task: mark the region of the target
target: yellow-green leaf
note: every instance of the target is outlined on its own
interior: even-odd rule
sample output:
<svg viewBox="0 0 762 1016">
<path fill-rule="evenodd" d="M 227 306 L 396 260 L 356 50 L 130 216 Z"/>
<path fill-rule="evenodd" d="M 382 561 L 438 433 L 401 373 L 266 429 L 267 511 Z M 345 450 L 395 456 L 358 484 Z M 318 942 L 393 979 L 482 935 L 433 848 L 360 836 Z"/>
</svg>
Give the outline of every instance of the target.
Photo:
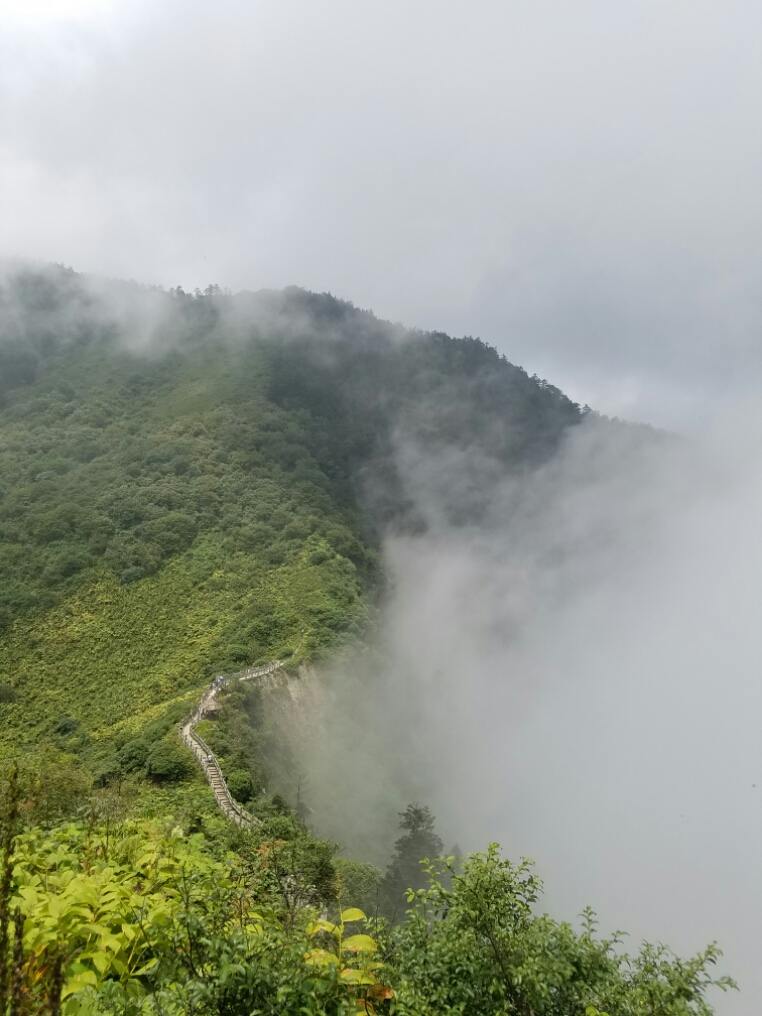
<svg viewBox="0 0 762 1016">
<path fill-rule="evenodd" d="M 146 974 L 155 967 L 159 960 L 155 957 L 150 960 L 133 974 L 134 977 L 138 977 L 142 976 Z"/>
<path fill-rule="evenodd" d="M 306 962 L 312 965 L 323 966 L 332 964 L 337 965 L 339 960 L 334 954 L 323 950 L 315 950 L 307 954 L 306 953 L 304 958 Z"/>
<path fill-rule="evenodd" d="M 386 1000 L 394 997 L 394 992 L 392 988 L 382 985 L 375 985 L 368 993 L 368 997 L 377 1000 Z"/>
<path fill-rule="evenodd" d="M 68 978 L 62 993 L 62 999 L 88 986 L 97 986 L 97 976 L 91 971 L 84 971 Z"/>
<path fill-rule="evenodd" d="M 105 953 L 98 951 L 92 957 L 92 961 L 94 965 L 101 974 L 104 974 L 111 964 L 111 960 Z"/>
<path fill-rule="evenodd" d="M 356 952 L 364 951 L 373 952 L 377 951 L 377 945 L 373 938 L 365 934 L 358 934 L 345 939 L 343 943 L 343 948 L 345 951 Z"/>
<path fill-rule="evenodd" d="M 364 912 L 358 908 L 348 908 L 341 913 L 341 920 L 345 923 L 361 920 L 365 920 L 366 916 Z"/>
<path fill-rule="evenodd" d="M 376 982 L 374 975 L 368 971 L 351 968 L 345 968 L 340 975 L 340 979 L 346 983 L 360 985 L 374 985 Z"/>
</svg>

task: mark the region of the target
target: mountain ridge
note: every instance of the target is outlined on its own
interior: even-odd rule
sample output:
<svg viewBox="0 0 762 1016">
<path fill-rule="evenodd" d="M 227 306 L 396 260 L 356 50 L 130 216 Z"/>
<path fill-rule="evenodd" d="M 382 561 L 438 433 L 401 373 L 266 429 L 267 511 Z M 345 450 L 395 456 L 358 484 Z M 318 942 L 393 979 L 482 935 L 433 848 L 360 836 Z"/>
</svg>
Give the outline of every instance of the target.
<svg viewBox="0 0 762 1016">
<path fill-rule="evenodd" d="M 214 674 L 293 655 L 293 665 L 323 658 L 367 631 L 384 578 L 378 556 L 385 531 L 422 532 L 427 526 L 406 486 L 401 450 L 413 448 L 428 461 L 451 451 L 464 459 L 460 484 L 441 497 L 442 509 L 457 525 L 482 520 L 494 478 L 531 469 L 548 458 L 585 413 L 550 384 L 528 375 L 480 340 L 402 329 L 335 297 L 297 289 L 228 295 L 215 286 L 195 295 L 88 278 L 57 266 L 6 270 L 0 289 L 0 564 L 5 579 L 0 590 L 0 747 L 67 746 L 95 774 L 115 771 L 100 747 L 194 693 Z"/>
</svg>

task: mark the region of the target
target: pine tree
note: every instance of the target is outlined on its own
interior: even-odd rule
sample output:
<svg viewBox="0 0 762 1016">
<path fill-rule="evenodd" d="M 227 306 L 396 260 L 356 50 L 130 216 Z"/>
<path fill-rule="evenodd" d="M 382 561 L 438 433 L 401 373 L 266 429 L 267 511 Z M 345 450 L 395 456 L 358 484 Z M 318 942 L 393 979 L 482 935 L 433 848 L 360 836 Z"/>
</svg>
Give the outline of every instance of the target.
<svg viewBox="0 0 762 1016">
<path fill-rule="evenodd" d="M 421 867 L 421 861 L 441 855 L 443 847 L 442 841 L 434 830 L 435 819 L 428 808 L 415 805 L 408 805 L 404 812 L 400 813 L 400 828 L 406 832 L 396 841 L 395 852 L 383 881 L 382 892 L 383 908 L 391 918 L 405 909 L 405 890 L 423 888 L 427 882 L 425 874 Z"/>
</svg>

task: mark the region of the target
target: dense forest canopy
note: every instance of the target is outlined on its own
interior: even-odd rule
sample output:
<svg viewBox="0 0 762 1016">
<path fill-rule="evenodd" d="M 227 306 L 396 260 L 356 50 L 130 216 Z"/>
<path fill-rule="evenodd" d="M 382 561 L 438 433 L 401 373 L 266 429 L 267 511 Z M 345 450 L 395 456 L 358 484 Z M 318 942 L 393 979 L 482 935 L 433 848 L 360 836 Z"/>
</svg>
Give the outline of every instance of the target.
<svg viewBox="0 0 762 1016">
<path fill-rule="evenodd" d="M 430 523 L 409 487 L 418 465 L 452 463 L 435 481 L 436 510 L 452 525 L 488 524 L 491 486 L 545 464 L 586 411 L 479 340 L 405 330 L 335 298 L 298 289 L 231 295 L 213 287 L 194 295 L 84 277 L 62 267 L 9 265 L 0 274 L 0 751 L 7 772 L 0 853 L 0 1012 L 227 1014 L 367 1013 L 574 1016 L 707 1013 L 716 947 L 687 962 L 650 945 L 628 958 L 615 940 L 600 939 L 591 914 L 580 932 L 534 912 L 541 886 L 527 864 L 511 865 L 497 851 L 421 864 L 422 855 L 442 852 L 433 817 L 425 806 L 411 805 L 400 815 L 402 835 L 386 872 L 337 854 L 338 846 L 310 834 L 286 747 L 276 737 L 260 687 L 235 681 L 221 693 L 219 711 L 198 724 L 236 798 L 257 821 L 241 830 L 224 820 L 176 728 L 212 677 L 278 658 L 292 675 L 371 632 L 385 583 L 379 553 L 385 532 L 419 533 Z"/>
</svg>

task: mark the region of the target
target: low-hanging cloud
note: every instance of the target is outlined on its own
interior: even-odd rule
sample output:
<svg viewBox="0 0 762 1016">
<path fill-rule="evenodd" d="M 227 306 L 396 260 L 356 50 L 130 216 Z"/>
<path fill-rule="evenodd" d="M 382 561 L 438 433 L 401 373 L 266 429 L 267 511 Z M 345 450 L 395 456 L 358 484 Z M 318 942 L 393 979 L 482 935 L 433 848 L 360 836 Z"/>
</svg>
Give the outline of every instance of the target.
<svg viewBox="0 0 762 1016">
<path fill-rule="evenodd" d="M 760 223 L 760 5 L 751 1 L 679 0 L 603 5 L 598 1 L 517 3 L 393 0 L 376 9 L 343 0 L 331 3 L 231 0 L 214 8 L 197 0 L 50 3 L 46 0 L 13 1 L 5 15 L 0 47 L 0 253 L 56 260 L 88 270 L 191 289 L 214 282 L 235 290 L 292 285 L 339 293 L 383 316 L 428 329 L 480 335 L 508 356 L 599 410 L 676 427 L 706 425 L 709 406 L 731 401 L 760 380 Z"/>
<path fill-rule="evenodd" d="M 446 841 L 474 851 L 497 839 L 511 855 L 533 856 L 548 887 L 547 906 L 570 920 L 591 903 L 608 931 L 621 926 L 635 938 L 665 941 L 680 952 L 694 952 L 716 938 L 725 951 L 724 968 L 739 980 L 743 992 L 715 999 L 719 1013 L 752 1014 L 762 988 L 757 953 L 762 930 L 762 882 L 758 860 L 762 843 L 761 679 L 762 539 L 757 525 L 762 505 L 762 443 L 752 415 L 745 413 L 716 430 L 704 445 L 591 417 L 570 432 L 561 452 L 529 477 L 499 478 L 472 452 L 434 456 L 400 440 L 397 456 L 410 493 L 428 526 L 426 534 L 389 536 L 384 547 L 391 591 L 374 651 L 359 654 L 328 678 L 329 696 L 313 755 L 304 759 L 317 826 L 379 862 L 388 846 L 393 815 L 406 797 L 432 805 Z M 452 525 L 442 507 L 475 482 L 488 487 L 489 503 L 477 526 Z M 343 772 L 340 795 L 332 775 Z"/>
</svg>

